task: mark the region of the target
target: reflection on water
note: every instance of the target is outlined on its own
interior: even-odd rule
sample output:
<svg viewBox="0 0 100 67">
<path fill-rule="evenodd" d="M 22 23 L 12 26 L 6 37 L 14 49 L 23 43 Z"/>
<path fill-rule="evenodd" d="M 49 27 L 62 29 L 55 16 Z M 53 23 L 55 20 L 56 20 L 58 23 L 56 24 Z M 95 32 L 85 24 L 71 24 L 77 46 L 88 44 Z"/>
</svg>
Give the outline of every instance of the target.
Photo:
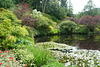
<svg viewBox="0 0 100 67">
<path fill-rule="evenodd" d="M 74 34 L 76 35 L 62 35 L 48 36 L 40 36 L 35 38 L 35 41 L 36 43 L 41 42 L 51 42 L 64 43 L 68 45 L 76 46 L 80 48 L 81 49 L 89 49 L 96 50 L 100 50 L 100 35 L 91 36 L 83 35 L 78 35 Z"/>
</svg>

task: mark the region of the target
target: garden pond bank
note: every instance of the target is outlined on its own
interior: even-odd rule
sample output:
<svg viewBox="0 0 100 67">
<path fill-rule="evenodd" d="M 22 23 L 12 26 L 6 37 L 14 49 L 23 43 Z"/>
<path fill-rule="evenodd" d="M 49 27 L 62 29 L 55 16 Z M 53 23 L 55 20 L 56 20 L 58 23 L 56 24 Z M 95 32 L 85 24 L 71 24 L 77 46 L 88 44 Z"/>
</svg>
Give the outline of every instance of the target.
<svg viewBox="0 0 100 67">
<path fill-rule="evenodd" d="M 35 39 L 35 43 L 46 42 L 51 42 L 62 43 L 66 44 L 70 46 L 74 46 L 80 49 L 84 49 L 93 50 L 100 50 L 100 35 L 96 35 L 92 36 L 86 34 L 86 35 L 81 34 L 77 34 L 69 35 L 65 34 L 67 35 L 55 35 L 47 36 L 43 36 L 35 37 L 34 41 Z"/>
</svg>

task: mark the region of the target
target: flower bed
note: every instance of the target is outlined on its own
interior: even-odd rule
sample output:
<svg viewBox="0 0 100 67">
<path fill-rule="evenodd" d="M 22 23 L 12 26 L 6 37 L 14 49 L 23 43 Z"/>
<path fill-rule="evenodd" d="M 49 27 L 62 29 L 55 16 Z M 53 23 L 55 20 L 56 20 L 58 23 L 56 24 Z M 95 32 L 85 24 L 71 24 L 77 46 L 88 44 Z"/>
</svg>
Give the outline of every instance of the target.
<svg viewBox="0 0 100 67">
<path fill-rule="evenodd" d="M 19 61 L 16 60 L 15 53 L 14 54 L 13 49 L 11 50 L 6 49 L 8 50 L 0 50 L 0 67 L 23 67 L 21 66 L 27 67 L 27 64 L 20 64 Z"/>
</svg>

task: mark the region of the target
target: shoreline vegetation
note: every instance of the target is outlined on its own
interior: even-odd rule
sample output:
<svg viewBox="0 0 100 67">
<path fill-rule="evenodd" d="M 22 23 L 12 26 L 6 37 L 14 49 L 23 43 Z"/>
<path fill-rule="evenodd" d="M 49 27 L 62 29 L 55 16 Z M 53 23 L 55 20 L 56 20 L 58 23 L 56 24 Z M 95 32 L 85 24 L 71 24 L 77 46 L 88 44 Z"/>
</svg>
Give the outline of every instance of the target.
<svg viewBox="0 0 100 67">
<path fill-rule="evenodd" d="M 73 15 L 73 10 L 71 6 L 71 1 L 69 2 L 68 3 L 70 6 L 67 5 L 67 0 L 60 0 L 62 1 L 54 0 L 30 0 L 21 0 L 0 0 L 0 67 L 44 67 L 81 67 L 79 66 L 86 67 L 100 67 L 100 51 L 98 50 L 93 50 L 77 49 L 73 46 L 69 46 L 65 44 L 62 44 L 53 42 L 49 42 L 39 43 L 35 44 L 34 39 L 35 36 L 46 35 L 53 35 L 60 34 L 58 35 L 67 34 L 86 34 L 92 36 L 96 34 L 100 34 L 100 15 L 99 10 L 100 12 L 99 7 L 97 11 L 95 7 L 92 7 L 90 6 L 94 4 L 89 4 L 89 6 L 85 6 L 85 9 L 83 10 L 87 10 L 89 11 L 84 11 L 78 14 Z M 89 1 L 87 4 L 93 2 L 90 0 Z"/>
</svg>

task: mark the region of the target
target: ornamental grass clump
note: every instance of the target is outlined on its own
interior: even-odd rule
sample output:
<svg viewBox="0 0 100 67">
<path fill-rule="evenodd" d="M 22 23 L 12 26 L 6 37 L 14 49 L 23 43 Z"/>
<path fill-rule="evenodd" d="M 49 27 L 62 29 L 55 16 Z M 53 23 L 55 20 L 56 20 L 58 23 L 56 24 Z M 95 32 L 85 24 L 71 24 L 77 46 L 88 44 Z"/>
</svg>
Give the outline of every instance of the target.
<svg viewBox="0 0 100 67">
<path fill-rule="evenodd" d="M 49 51 L 45 49 L 45 45 L 42 49 L 42 47 L 33 47 L 27 46 L 27 48 L 32 54 L 33 52 L 34 58 L 34 64 L 38 67 L 43 66 L 41 65 L 46 65 L 47 64 L 55 61 L 55 59 L 51 56 Z"/>
</svg>

